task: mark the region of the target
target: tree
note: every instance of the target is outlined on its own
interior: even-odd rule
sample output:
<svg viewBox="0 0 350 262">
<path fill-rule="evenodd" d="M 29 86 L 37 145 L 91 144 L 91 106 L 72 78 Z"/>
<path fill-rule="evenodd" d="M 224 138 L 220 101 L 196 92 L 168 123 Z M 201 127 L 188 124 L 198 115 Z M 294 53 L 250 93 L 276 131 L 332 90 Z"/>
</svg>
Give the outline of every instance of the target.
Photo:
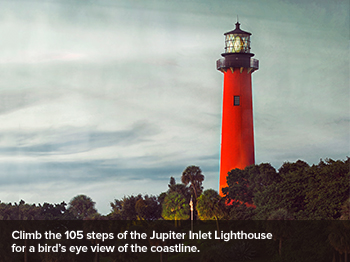
<svg viewBox="0 0 350 262">
<path fill-rule="evenodd" d="M 175 184 L 176 186 L 176 181 L 174 177 L 170 177 L 170 180 L 168 186 L 170 188 L 174 186 Z"/>
<path fill-rule="evenodd" d="M 332 223 L 331 226 L 331 231 L 328 237 L 329 242 L 334 249 L 341 255 L 344 254 L 344 262 L 348 262 L 348 255 L 350 252 L 350 221 L 346 220 L 348 221 L 342 221 L 338 223 Z M 342 261 L 341 258 L 340 261 Z"/>
<path fill-rule="evenodd" d="M 256 203 L 255 194 L 263 190 L 268 186 L 275 182 L 279 182 L 281 180 L 280 175 L 276 172 L 276 168 L 272 167 L 270 163 L 262 163 L 258 165 L 253 165 L 246 167 L 244 171 L 246 172 L 248 177 L 249 183 L 249 188 L 252 192 L 254 196 L 253 202 Z"/>
<path fill-rule="evenodd" d="M 176 181 L 174 177 L 171 177 L 168 185 L 168 189 L 167 193 L 168 195 L 173 192 L 176 192 L 184 196 L 189 203 L 191 197 L 191 193 L 188 187 L 184 184 L 183 183 L 181 184 L 176 183 Z"/>
<path fill-rule="evenodd" d="M 197 207 L 198 217 L 202 220 L 216 220 L 217 228 L 218 232 L 219 230 L 218 220 L 224 218 L 226 214 L 226 208 L 224 200 L 216 191 L 212 189 L 209 189 L 204 191 L 202 195 L 198 198 L 196 209 Z"/>
<path fill-rule="evenodd" d="M 249 187 L 250 181 L 250 177 L 249 173 L 248 168 L 243 169 L 245 170 L 238 169 L 234 169 L 229 172 L 227 177 L 227 181 L 228 187 L 222 189 L 223 194 L 224 194 L 227 201 L 228 202 L 237 201 L 242 203 L 240 204 L 244 204 L 246 203 L 252 205 L 253 203 L 253 192 L 251 188 Z"/>
<path fill-rule="evenodd" d="M 255 219 L 266 219 L 269 213 L 280 208 L 285 208 L 297 219 L 312 219 L 316 220 L 325 219 L 336 219 L 340 218 L 341 214 L 342 205 L 349 196 L 349 183 L 350 175 L 349 168 L 350 164 L 348 159 L 345 161 L 334 161 L 329 159 L 311 167 L 306 163 L 299 160 L 294 163 L 284 163 L 280 169 L 275 180 L 265 186 L 258 189 L 254 189 L 253 196 L 256 207 L 256 211 Z"/>
<path fill-rule="evenodd" d="M 343 205 L 342 208 L 340 220 L 350 220 L 350 198 L 348 198 Z"/>
<path fill-rule="evenodd" d="M 115 220 L 158 220 L 161 216 L 161 204 L 159 199 L 155 196 L 151 196 L 145 195 L 144 197 L 140 194 L 136 196 L 127 196 L 129 197 L 124 196 L 122 200 L 115 199 L 114 202 L 110 203 L 113 211 L 109 214 L 109 218 Z"/>
<path fill-rule="evenodd" d="M 211 189 L 206 189 L 203 193 L 198 199 L 197 203 L 197 207 L 198 215 L 201 220 L 216 220 L 224 218 L 225 214 L 225 208 L 226 208 L 224 200 L 215 190 Z"/>
<path fill-rule="evenodd" d="M 37 220 L 41 219 L 40 212 L 40 207 L 38 207 L 34 204 L 30 205 L 26 204 L 24 200 L 21 200 L 18 205 L 16 202 L 15 205 L 11 208 L 14 216 L 11 218 L 14 220 Z M 25 250 L 24 251 L 24 262 L 28 262 L 28 240 L 26 237 L 24 240 L 24 246 L 26 246 Z M 32 224 L 26 224 L 28 225 L 23 224 L 22 226 L 21 224 L 21 230 L 23 230 L 27 231 L 32 230 Z"/>
<path fill-rule="evenodd" d="M 39 205 L 41 208 L 41 215 L 42 219 L 47 220 L 67 220 L 72 219 L 74 218 L 70 212 L 66 209 L 67 204 L 64 201 L 59 204 L 54 204 L 46 203 L 46 202 L 42 205 L 43 206 Z"/>
<path fill-rule="evenodd" d="M 201 170 L 198 166 L 189 166 L 183 171 L 181 179 L 182 183 L 186 186 L 190 184 L 189 188 L 190 186 L 191 193 L 193 193 L 195 197 L 196 200 L 202 192 L 203 189 L 202 184 L 204 177 Z"/>
<path fill-rule="evenodd" d="M 288 174 L 288 173 L 297 171 L 302 172 L 306 171 L 309 167 L 309 165 L 305 162 L 301 160 L 297 160 L 295 163 L 285 162 L 283 164 L 279 169 L 278 171 L 280 175 L 284 174 Z"/>
<path fill-rule="evenodd" d="M 281 208 L 285 208 L 294 216 L 298 218 L 302 217 L 304 213 L 305 209 L 305 201 L 307 189 L 308 182 L 308 178 L 303 170 L 298 170 L 283 174 L 280 177 L 280 181 L 274 182 L 265 188 L 261 191 L 256 193 L 255 197 L 256 201 L 256 218 L 262 219 L 266 219 L 269 213 Z"/>
<path fill-rule="evenodd" d="M 162 217 L 167 220 L 175 220 L 175 225 L 177 225 L 177 221 L 180 220 L 185 220 L 189 218 L 189 204 L 184 196 L 177 192 L 173 192 L 166 196 L 164 200 L 163 205 Z"/>
<path fill-rule="evenodd" d="M 251 206 L 247 206 L 238 202 L 233 202 L 232 204 L 227 206 L 228 214 L 228 220 L 252 220 L 255 213 L 255 208 Z"/>
<path fill-rule="evenodd" d="M 82 220 L 94 215 L 98 212 L 95 208 L 95 202 L 93 202 L 91 198 L 85 195 L 79 195 L 75 197 L 69 202 L 69 206 L 68 209 L 75 219 Z"/>
<path fill-rule="evenodd" d="M 113 204 L 113 202 L 110 203 L 112 208 L 112 213 L 109 215 L 111 219 L 120 220 L 137 220 L 138 217 L 137 214 L 135 207 L 136 204 L 139 199 L 142 199 L 142 195 L 140 194 L 136 196 L 131 195 L 127 197 L 125 196 L 120 200 L 115 199 Z"/>
<path fill-rule="evenodd" d="M 137 201 L 135 205 L 135 209 L 139 220 L 156 220 L 160 218 L 161 216 L 162 208 L 160 203 L 157 198 L 158 197 L 152 196 L 145 195 L 143 199 L 142 198 Z"/>
<path fill-rule="evenodd" d="M 271 214 L 268 219 L 269 220 L 275 220 L 282 221 L 284 222 L 271 223 L 267 224 L 268 226 L 268 231 L 273 233 L 273 237 L 274 239 L 278 239 L 279 241 L 279 255 L 283 254 L 282 253 L 282 241 L 290 236 L 292 228 L 290 223 L 285 223 L 285 221 L 292 220 L 293 220 L 293 217 L 289 214 L 287 210 L 281 208 L 271 213 Z"/>
<path fill-rule="evenodd" d="M 305 216 L 302 218 L 315 219 L 339 219 L 342 213 L 342 206 L 349 197 L 350 185 L 349 183 L 350 179 L 350 163 L 349 158 L 345 161 L 328 159 L 322 161 L 317 165 L 312 166 L 304 176 L 308 177 L 307 186 L 305 193 Z"/>
<path fill-rule="evenodd" d="M 299 160 L 294 163 L 285 162 L 277 172 L 270 164 L 251 165 L 243 170 L 237 169 L 231 170 L 228 174 L 227 181 L 228 187 L 222 189 L 227 201 L 234 204 L 236 208 L 234 211 L 245 212 L 239 205 L 255 205 L 254 215 L 254 219 L 258 219 L 263 220 L 267 219 L 272 212 L 281 208 L 287 209 L 290 214 L 297 219 L 312 219 L 316 220 L 325 219 L 339 219 L 342 214 L 342 205 L 349 196 L 350 162 L 349 158 L 345 161 L 328 159 L 310 167 L 306 162 Z M 234 217 L 242 217 L 238 213 Z"/>
<path fill-rule="evenodd" d="M 97 213 L 95 213 L 86 218 L 83 222 L 83 228 L 84 232 L 105 232 L 110 229 L 105 225 L 109 225 L 108 224 L 100 223 L 94 223 L 94 221 L 100 221 L 107 220 L 107 218 Z M 100 244 L 100 243 L 104 241 L 98 238 L 92 238 L 88 240 L 95 246 Z M 99 262 L 100 260 L 100 254 L 101 253 L 96 250 L 94 256 L 94 262 Z"/>
</svg>

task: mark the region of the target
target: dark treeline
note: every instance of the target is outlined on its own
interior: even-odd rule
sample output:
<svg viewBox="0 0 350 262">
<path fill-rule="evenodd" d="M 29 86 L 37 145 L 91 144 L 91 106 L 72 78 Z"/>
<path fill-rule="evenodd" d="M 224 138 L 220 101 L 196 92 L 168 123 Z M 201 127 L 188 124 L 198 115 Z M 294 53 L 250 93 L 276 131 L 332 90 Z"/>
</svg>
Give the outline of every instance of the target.
<svg viewBox="0 0 350 262">
<path fill-rule="evenodd" d="M 168 191 L 156 196 L 143 195 L 126 196 L 121 199 L 116 199 L 111 203 L 111 212 L 107 215 L 100 215 L 95 208 L 95 203 L 89 196 L 79 195 L 73 198 L 68 204 L 64 202 L 57 204 L 46 203 L 42 204 L 27 204 L 22 200 L 18 203 L 0 203 L 0 220 L 82 220 L 86 219 L 99 220 L 157 220 L 161 219 L 178 221 L 190 219 L 190 200 L 194 207 L 194 219 L 211 220 L 263 220 L 270 219 L 277 220 L 284 219 L 307 220 L 326 220 L 349 219 L 349 197 L 350 161 L 348 157 L 345 161 L 328 159 L 310 167 L 306 162 L 299 160 L 294 163 L 286 162 L 277 170 L 269 164 L 264 163 L 247 167 L 243 170 L 236 169 L 229 171 L 227 179 L 228 187 L 223 189 L 224 198 L 220 196 L 217 191 L 210 189 L 204 190 L 202 184 L 204 177 L 200 168 L 196 166 L 189 166 L 182 172 L 181 183 L 176 183 L 175 178 L 171 177 L 168 186 Z"/>
<path fill-rule="evenodd" d="M 204 176 L 198 166 L 188 166 L 181 175 L 181 183 L 177 183 L 175 178 L 171 177 L 166 191 L 157 196 L 139 195 L 124 196 L 111 202 L 111 212 L 106 215 L 99 214 L 92 199 L 85 195 L 76 195 L 68 204 L 64 202 L 57 204 L 27 204 L 22 200 L 18 203 L 0 203 L 0 224 L 2 235 L 0 261 L 70 261 L 74 262 L 125 261 L 199 261 L 206 262 L 229 261 L 278 262 L 297 261 L 301 262 L 316 261 L 322 262 L 333 261 L 347 262 L 350 251 L 350 200 L 349 195 L 350 161 L 348 157 L 345 161 L 328 159 L 312 166 L 299 160 L 294 163 L 285 163 L 277 170 L 267 163 L 249 166 L 243 170 L 236 169 L 229 172 L 227 179 L 228 187 L 223 189 L 223 198 L 214 189 L 203 189 Z M 10 248 L 3 248 L 9 243 L 13 243 L 11 232 L 20 228 L 28 232 L 36 230 L 54 230 L 65 234 L 68 229 L 74 231 L 79 228 L 87 232 L 119 232 L 135 230 L 151 235 L 153 230 L 160 232 L 168 232 L 172 230 L 185 233 L 191 228 L 191 216 L 191 203 L 193 210 L 194 227 L 203 232 L 229 230 L 251 232 L 271 232 L 274 239 L 269 241 L 233 240 L 228 242 L 211 239 L 192 240 L 184 239 L 182 243 L 186 245 L 195 245 L 202 251 L 198 253 L 151 253 L 115 252 L 109 253 L 89 252 L 78 255 L 69 252 L 13 253 Z M 77 245 L 93 246 L 100 244 L 115 246 L 121 246 L 131 240 L 115 239 L 102 242 L 83 239 L 75 241 L 61 240 L 64 246 Z M 146 240 L 137 243 L 146 246 L 171 246 L 181 242 L 175 240 L 159 241 L 150 241 Z M 19 240 L 18 245 L 37 245 L 38 240 Z M 41 245 L 60 245 L 52 240 L 41 240 Z M 210 223 L 198 220 L 215 220 Z"/>
<path fill-rule="evenodd" d="M 318 165 L 309 166 L 306 162 L 299 160 L 294 163 L 284 163 L 277 171 L 269 164 L 252 165 L 243 170 L 235 169 L 230 172 L 227 179 L 228 187 L 222 190 L 228 199 L 233 199 L 256 206 L 251 208 L 238 204 L 237 206 L 245 210 L 244 212 L 236 211 L 235 219 L 251 219 L 264 220 L 273 217 L 277 219 L 275 212 L 282 209 L 285 210 L 285 214 L 289 219 L 306 220 L 318 220 L 349 219 L 350 171 L 349 173 L 350 161 L 348 157 L 346 161 L 328 159 L 324 161 L 321 160 Z"/>
</svg>

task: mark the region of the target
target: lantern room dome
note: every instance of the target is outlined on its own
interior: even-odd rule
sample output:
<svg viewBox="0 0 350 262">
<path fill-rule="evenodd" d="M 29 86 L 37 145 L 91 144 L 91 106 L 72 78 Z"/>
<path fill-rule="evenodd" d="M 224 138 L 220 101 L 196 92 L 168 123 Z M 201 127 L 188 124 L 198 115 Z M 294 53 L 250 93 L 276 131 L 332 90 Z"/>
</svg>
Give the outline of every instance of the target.
<svg viewBox="0 0 350 262">
<path fill-rule="evenodd" d="M 242 34 L 251 35 L 251 33 L 244 31 L 240 29 L 240 23 L 238 22 L 234 25 L 236 25 L 236 28 L 233 30 L 224 34 L 224 35 L 233 34 Z"/>
</svg>

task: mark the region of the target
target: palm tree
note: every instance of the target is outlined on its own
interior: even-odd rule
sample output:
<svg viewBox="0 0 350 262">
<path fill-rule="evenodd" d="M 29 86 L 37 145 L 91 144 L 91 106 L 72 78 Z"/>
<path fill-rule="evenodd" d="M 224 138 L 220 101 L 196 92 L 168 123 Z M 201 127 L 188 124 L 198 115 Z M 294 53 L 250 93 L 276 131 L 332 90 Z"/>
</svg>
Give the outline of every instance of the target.
<svg viewBox="0 0 350 262">
<path fill-rule="evenodd" d="M 202 173 L 201 169 L 197 166 L 189 166 L 183 171 L 181 179 L 182 183 L 186 185 L 190 184 L 190 186 L 189 186 L 191 190 L 194 194 L 195 195 L 195 199 L 197 199 L 200 194 L 201 194 L 203 189 L 202 185 L 203 179 L 204 181 L 204 176 Z"/>
<path fill-rule="evenodd" d="M 185 220 L 189 218 L 189 207 L 185 197 L 179 193 L 177 192 L 173 192 L 171 193 L 165 197 L 163 204 L 163 208 L 162 217 L 167 220 L 175 220 L 175 226 L 177 225 L 177 221 L 180 220 Z"/>
<path fill-rule="evenodd" d="M 95 208 L 95 202 L 93 202 L 91 198 L 85 195 L 79 195 L 75 197 L 69 202 L 69 206 L 68 209 L 76 219 L 80 219 L 82 220 L 94 215 L 98 212 Z"/>
</svg>

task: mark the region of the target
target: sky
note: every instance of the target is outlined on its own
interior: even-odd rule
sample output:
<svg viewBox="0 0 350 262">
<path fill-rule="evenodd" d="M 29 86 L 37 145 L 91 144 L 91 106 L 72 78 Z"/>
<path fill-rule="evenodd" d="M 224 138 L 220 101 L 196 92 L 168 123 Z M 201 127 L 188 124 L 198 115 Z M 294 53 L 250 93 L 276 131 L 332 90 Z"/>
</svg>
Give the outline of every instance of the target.
<svg viewBox="0 0 350 262">
<path fill-rule="evenodd" d="M 311 165 L 327 158 L 345 160 L 350 150 L 349 37 L 349 1 L 250 0 L 246 1 L 224 0 L 212 1 L 186 0 L 119 0 L 64 0 L 10 1 L 0 0 L 0 200 L 5 203 L 23 200 L 28 203 L 68 203 L 75 195 L 86 194 L 94 200 L 99 213 L 106 214 L 110 212 L 110 203 L 125 196 L 140 194 L 157 195 L 167 190 L 171 175 L 180 183 L 183 170 L 190 165 L 200 166 L 205 176 L 204 187 L 218 189 L 223 74 L 216 69 L 216 62 L 224 51 L 224 33 L 233 30 L 238 14 L 241 29 L 252 33 L 250 50 L 260 62 L 260 69 L 252 74 L 256 163 L 270 163 L 277 169 L 285 162 L 293 162 L 300 159 Z"/>
</svg>

